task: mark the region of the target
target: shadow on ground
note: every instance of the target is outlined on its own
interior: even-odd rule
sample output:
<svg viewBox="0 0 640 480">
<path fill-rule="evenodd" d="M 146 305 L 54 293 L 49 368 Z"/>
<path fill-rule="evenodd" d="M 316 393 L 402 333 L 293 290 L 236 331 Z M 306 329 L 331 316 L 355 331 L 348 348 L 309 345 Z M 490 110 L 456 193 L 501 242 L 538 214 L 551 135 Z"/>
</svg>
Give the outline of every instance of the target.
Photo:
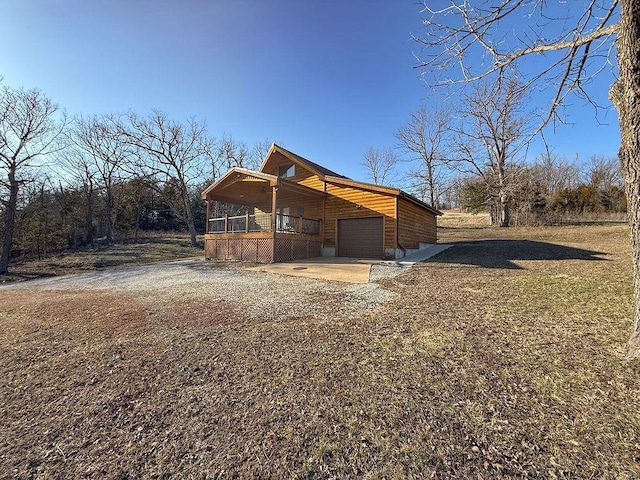
<svg viewBox="0 0 640 480">
<path fill-rule="evenodd" d="M 524 268 L 514 263 L 517 260 L 574 260 L 607 261 L 602 257 L 605 253 L 549 243 L 526 240 L 483 240 L 481 241 L 449 242 L 453 247 L 426 261 L 430 263 L 447 263 L 466 264 L 486 268 L 520 269 Z"/>
</svg>

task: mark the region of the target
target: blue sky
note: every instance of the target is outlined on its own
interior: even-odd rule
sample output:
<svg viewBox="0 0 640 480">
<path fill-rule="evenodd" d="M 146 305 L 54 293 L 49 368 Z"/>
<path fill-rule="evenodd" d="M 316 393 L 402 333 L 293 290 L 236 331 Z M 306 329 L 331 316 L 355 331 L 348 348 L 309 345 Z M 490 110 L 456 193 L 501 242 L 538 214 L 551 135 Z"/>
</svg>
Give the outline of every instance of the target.
<svg viewBox="0 0 640 480">
<path fill-rule="evenodd" d="M 8 86 L 40 89 L 70 113 L 96 114 L 132 110 L 143 114 L 156 107 L 179 121 L 192 116 L 207 122 L 210 134 L 220 138 L 225 132 L 250 145 L 268 138 L 303 156 L 355 179 L 366 180 L 366 173 L 360 162 L 368 147 L 394 147 L 394 133 L 421 102 L 436 103 L 438 96 L 421 82 L 414 55 L 420 49 L 410 38 L 421 31 L 420 5 L 413 0 L 171 0 L 5 0 L 0 3 L 0 73 Z M 577 99 L 566 111 L 567 123 L 547 138 L 556 154 L 586 160 L 593 154 L 615 156 L 619 142 L 616 111 L 602 111 L 596 119 L 593 108 Z M 602 104 L 609 105 L 606 94 L 612 76 L 605 75 L 592 86 Z M 539 147 L 535 145 L 528 153 L 533 158 Z"/>
</svg>

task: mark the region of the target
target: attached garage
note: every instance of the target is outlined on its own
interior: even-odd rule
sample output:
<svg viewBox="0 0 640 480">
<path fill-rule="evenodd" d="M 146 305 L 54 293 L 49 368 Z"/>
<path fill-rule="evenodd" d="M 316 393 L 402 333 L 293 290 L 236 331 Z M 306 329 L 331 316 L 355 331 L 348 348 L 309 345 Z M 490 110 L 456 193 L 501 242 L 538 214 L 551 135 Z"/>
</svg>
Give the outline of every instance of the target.
<svg viewBox="0 0 640 480">
<path fill-rule="evenodd" d="M 338 256 L 345 257 L 383 258 L 384 252 L 384 217 L 371 217 L 369 218 L 362 218 L 342 219 L 338 220 Z"/>
<path fill-rule="evenodd" d="M 437 243 L 437 217 L 441 212 L 400 189 L 352 180 L 273 144 L 258 172 L 237 167 L 230 170 L 202 193 L 202 198 L 207 201 L 207 228 L 205 238 L 205 258 L 233 259 L 251 261 L 278 262 L 315 255 L 366 258 L 401 258 L 425 244 Z M 211 202 L 222 202 L 249 207 L 254 213 L 233 217 L 212 218 Z"/>
</svg>

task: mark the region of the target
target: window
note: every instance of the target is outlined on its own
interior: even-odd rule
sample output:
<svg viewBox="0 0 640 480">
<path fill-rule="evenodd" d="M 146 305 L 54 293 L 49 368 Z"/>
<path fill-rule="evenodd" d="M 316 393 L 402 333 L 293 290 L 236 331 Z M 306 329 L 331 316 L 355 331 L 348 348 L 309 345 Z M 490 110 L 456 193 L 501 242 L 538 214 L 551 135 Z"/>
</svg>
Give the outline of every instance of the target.
<svg viewBox="0 0 640 480">
<path fill-rule="evenodd" d="M 276 210 L 277 214 L 276 221 L 278 231 L 288 231 L 290 227 L 290 207 L 281 207 Z"/>
<path fill-rule="evenodd" d="M 295 167 L 294 163 L 289 165 L 282 165 L 279 167 L 278 176 L 281 178 L 286 178 L 293 177 L 295 174 Z"/>
</svg>

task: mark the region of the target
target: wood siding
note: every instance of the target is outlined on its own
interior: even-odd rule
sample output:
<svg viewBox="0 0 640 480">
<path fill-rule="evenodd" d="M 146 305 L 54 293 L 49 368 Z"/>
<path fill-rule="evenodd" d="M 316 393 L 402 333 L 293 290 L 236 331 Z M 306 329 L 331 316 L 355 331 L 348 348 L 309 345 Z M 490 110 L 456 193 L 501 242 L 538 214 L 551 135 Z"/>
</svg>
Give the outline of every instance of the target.
<svg viewBox="0 0 640 480">
<path fill-rule="evenodd" d="M 289 215 L 295 217 L 303 216 L 302 217 L 314 220 L 322 220 L 323 207 L 322 206 L 322 199 L 319 200 L 308 197 L 299 196 L 295 201 L 282 201 L 278 199 L 277 204 L 278 209 L 289 207 Z M 266 212 L 255 206 L 254 210 L 256 214 L 265 213 L 271 213 L 269 208 Z M 299 209 L 303 210 L 301 215 Z"/>
<path fill-rule="evenodd" d="M 402 198 L 398 198 L 398 208 L 399 242 L 402 247 L 411 249 L 418 248 L 420 243 L 437 243 L 437 233 L 436 216 L 413 203 Z"/>
<path fill-rule="evenodd" d="M 363 184 L 351 180 L 328 176 L 325 180 L 312 171 L 316 168 L 311 164 L 305 166 L 275 150 L 263 166 L 262 173 L 277 176 L 281 166 L 295 165 L 295 174 L 284 179 L 276 199 L 276 209 L 289 208 L 289 216 L 321 220 L 321 235 L 313 237 L 287 234 L 245 234 L 205 235 L 205 257 L 210 258 L 221 258 L 265 262 L 281 261 L 319 255 L 322 247 L 333 248 L 336 254 L 341 255 L 338 234 L 339 220 L 371 218 L 382 218 L 382 256 L 385 249 L 395 249 L 399 246 L 406 249 L 417 249 L 420 243 L 437 243 L 436 214 L 404 198 L 399 190 Z M 253 191 L 246 185 L 239 196 L 246 199 L 250 197 L 256 213 L 269 213 L 273 209 L 271 191 L 273 184 L 266 181 Z M 321 195 L 285 183 L 292 182 L 327 194 Z M 379 236 L 376 232 L 376 250 L 379 250 Z M 362 241 L 366 242 L 365 235 L 361 235 Z"/>
<path fill-rule="evenodd" d="M 323 224 L 324 232 L 323 241 L 325 247 L 337 247 L 337 224 L 339 219 L 358 218 L 384 216 L 384 248 L 394 248 L 396 244 L 396 223 L 395 196 L 370 191 L 348 186 L 335 185 L 328 183 L 327 188 L 328 195 L 325 201 L 325 218 Z"/>
<path fill-rule="evenodd" d="M 295 163 L 295 175 L 291 177 L 287 177 L 286 180 L 300 184 L 320 191 L 324 191 L 324 182 L 316 175 L 309 170 Z M 293 164 L 293 162 L 284 156 L 278 155 L 279 160 L 271 160 L 264 171 L 266 173 L 278 176 L 280 166 Z"/>
</svg>

